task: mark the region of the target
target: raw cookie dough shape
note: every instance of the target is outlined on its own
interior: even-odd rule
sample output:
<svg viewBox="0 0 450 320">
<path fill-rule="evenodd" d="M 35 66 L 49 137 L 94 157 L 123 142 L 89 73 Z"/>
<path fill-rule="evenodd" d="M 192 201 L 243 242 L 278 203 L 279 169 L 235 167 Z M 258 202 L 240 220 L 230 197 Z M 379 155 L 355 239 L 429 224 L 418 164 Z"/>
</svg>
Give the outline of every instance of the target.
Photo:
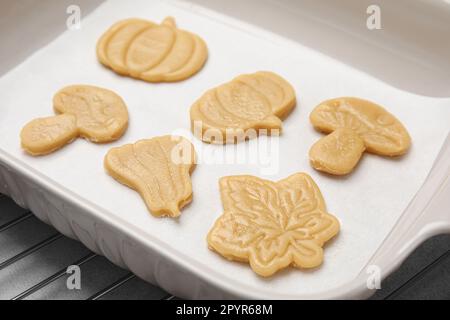
<svg viewBox="0 0 450 320">
<path fill-rule="evenodd" d="M 156 217 L 168 216 L 177 217 L 181 214 L 180 209 L 192 201 L 192 188 L 190 176 L 195 167 L 195 151 L 193 145 L 185 138 L 167 135 L 139 141 L 112 149 L 105 155 L 104 165 L 108 174 L 121 183 L 137 191 L 143 199 L 149 211 Z"/>
<path fill-rule="evenodd" d="M 252 74 L 240 75 L 229 82 L 209 90 L 194 103 L 190 110 L 191 124 L 191 129 L 195 135 L 204 142 L 221 144 L 226 143 L 234 143 L 249 139 L 263 132 L 262 128 L 270 135 L 272 129 L 282 130 L 282 120 L 295 108 L 296 100 L 294 89 L 286 80 L 272 72 L 261 71 Z"/>
<path fill-rule="evenodd" d="M 326 212 L 325 204 L 319 189 L 310 176 L 304 173 L 296 173 L 285 179 L 275 182 L 245 175 L 241 176 L 230 176 L 221 178 L 219 183 L 224 212 L 217 220 L 207 236 L 207 241 L 210 248 L 230 260 L 248 262 L 255 273 L 261 276 L 267 277 L 290 265 L 299 268 L 311 268 L 319 266 L 323 260 L 323 244 L 338 233 L 340 227 L 337 219 Z"/>
<path fill-rule="evenodd" d="M 150 82 L 170 82 L 182 80 L 190 77 L 199 71 L 205 63 L 208 55 L 206 44 L 200 37 L 192 33 L 177 28 L 173 17 L 168 17 L 159 25 L 149 21 L 140 19 L 127 19 L 116 23 L 105 32 L 97 43 L 97 56 L 100 62 L 117 73 Z"/>
<path fill-rule="evenodd" d="M 379 105 L 366 100 L 350 97 L 343 97 L 322 102 L 310 113 L 310 121 L 317 130 L 326 133 L 335 132 L 318 141 L 310 150 L 310 157 L 311 165 L 317 170 L 337 175 L 346 174 L 352 171 L 364 150 L 368 152 L 384 156 L 396 156 L 403 155 L 410 148 L 411 142 L 410 136 L 404 126 L 391 114 Z M 340 131 L 336 133 L 337 129 L 347 129 Z M 360 145 L 362 140 L 364 147 Z"/>
<path fill-rule="evenodd" d="M 127 128 L 128 124 L 128 113 L 127 108 L 123 100 L 116 94 L 109 90 L 93 86 L 85 85 L 73 85 L 64 88 L 57 92 L 53 99 L 54 110 L 58 115 L 44 118 L 40 118 L 33 120 L 24 126 L 20 134 L 22 148 L 28 153 L 35 156 L 48 154 L 59 149 L 79 137 L 85 138 L 96 143 L 104 143 L 114 141 L 121 137 Z"/>
<path fill-rule="evenodd" d="M 365 149 L 364 141 L 352 130 L 345 128 L 339 128 L 330 134 L 319 140 L 312 146 L 309 152 L 309 156 L 311 164 L 316 170 L 325 172 L 336 175 L 344 175 L 350 173 L 359 161 Z"/>
</svg>

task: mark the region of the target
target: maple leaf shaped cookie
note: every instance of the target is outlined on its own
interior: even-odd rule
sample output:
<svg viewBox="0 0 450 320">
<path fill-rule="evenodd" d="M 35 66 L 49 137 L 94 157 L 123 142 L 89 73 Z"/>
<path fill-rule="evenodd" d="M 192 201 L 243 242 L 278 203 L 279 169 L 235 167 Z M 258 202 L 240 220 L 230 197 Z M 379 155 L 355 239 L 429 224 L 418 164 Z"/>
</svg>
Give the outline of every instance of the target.
<svg viewBox="0 0 450 320">
<path fill-rule="evenodd" d="M 320 265 L 323 260 L 323 244 L 337 234 L 339 230 L 339 223 L 337 219 L 326 212 L 325 204 L 319 189 L 311 177 L 304 173 L 297 173 L 285 179 L 275 182 L 245 175 L 222 177 L 219 182 L 224 212 L 217 220 L 208 235 L 207 240 L 210 248 L 228 259 L 245 262 L 249 261 L 250 266 L 258 275 L 266 277 L 272 275 L 279 270 L 291 265 L 298 268 L 312 268 Z"/>
</svg>

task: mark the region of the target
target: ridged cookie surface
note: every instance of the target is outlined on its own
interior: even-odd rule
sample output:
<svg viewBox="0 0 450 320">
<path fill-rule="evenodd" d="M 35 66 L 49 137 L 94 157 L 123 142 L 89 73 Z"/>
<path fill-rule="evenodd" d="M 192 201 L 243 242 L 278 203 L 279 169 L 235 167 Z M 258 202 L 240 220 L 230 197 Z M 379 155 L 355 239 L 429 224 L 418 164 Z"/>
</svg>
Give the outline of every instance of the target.
<svg viewBox="0 0 450 320">
<path fill-rule="evenodd" d="M 192 188 L 190 176 L 195 167 L 195 153 L 193 145 L 185 138 L 169 135 L 139 141 L 133 144 L 129 144 L 111 149 L 104 158 L 104 165 L 107 173 L 123 184 L 137 191 L 143 199 L 148 209 L 156 217 L 164 216 L 176 217 L 181 214 L 180 209 L 192 201 Z"/>
<path fill-rule="evenodd" d="M 167 82 L 183 80 L 191 76 L 200 70 L 206 61 L 208 54 L 205 42 L 198 36 L 190 32 L 176 28 L 174 18 L 168 17 L 160 25 L 150 21 L 139 19 L 129 19 L 118 22 L 108 29 L 97 42 L 97 57 L 102 64 L 120 74 L 150 82 Z"/>
</svg>

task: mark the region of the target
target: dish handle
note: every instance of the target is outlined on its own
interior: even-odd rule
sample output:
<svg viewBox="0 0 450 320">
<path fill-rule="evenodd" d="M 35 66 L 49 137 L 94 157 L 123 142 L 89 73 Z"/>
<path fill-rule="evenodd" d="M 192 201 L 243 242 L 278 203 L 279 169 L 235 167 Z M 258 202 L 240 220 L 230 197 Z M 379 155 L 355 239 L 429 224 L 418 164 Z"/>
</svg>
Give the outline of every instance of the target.
<svg viewBox="0 0 450 320">
<path fill-rule="evenodd" d="M 422 186 L 408 206 L 391 232 L 386 238 L 367 266 L 373 265 L 377 266 L 387 274 L 398 268 L 403 261 L 411 252 L 423 242 L 429 238 L 436 235 L 446 233 L 450 233 L 450 134 L 448 134 L 444 144 L 427 178 Z"/>
</svg>

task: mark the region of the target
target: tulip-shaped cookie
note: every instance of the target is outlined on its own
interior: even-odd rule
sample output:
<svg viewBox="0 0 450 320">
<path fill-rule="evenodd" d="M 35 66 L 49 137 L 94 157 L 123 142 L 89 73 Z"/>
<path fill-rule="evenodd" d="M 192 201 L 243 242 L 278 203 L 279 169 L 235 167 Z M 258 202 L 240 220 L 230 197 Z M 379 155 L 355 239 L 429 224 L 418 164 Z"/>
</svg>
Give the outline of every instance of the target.
<svg viewBox="0 0 450 320">
<path fill-rule="evenodd" d="M 166 82 L 183 80 L 193 75 L 202 68 L 207 58 L 207 47 L 203 40 L 195 34 L 177 28 L 174 19 L 169 17 L 159 24 L 140 19 L 128 19 L 119 22 L 110 27 L 97 43 L 97 57 L 102 64 L 120 74 L 150 82 Z"/>
<path fill-rule="evenodd" d="M 163 136 L 140 141 L 111 149 L 105 157 L 104 164 L 107 173 L 123 184 L 137 191 L 143 199 L 149 211 L 155 216 L 159 217 L 164 216 L 177 217 L 181 214 L 180 209 L 192 201 L 192 188 L 190 176 L 195 167 L 195 151 L 193 145 L 185 138 L 173 136 Z"/>
<path fill-rule="evenodd" d="M 290 265 L 299 268 L 311 268 L 319 266 L 323 260 L 323 244 L 339 232 L 339 222 L 335 217 L 327 213 L 324 200 L 319 189 L 311 177 L 304 173 L 297 173 L 277 182 L 262 179 L 252 176 L 230 176 L 221 178 L 219 183 L 224 212 L 217 220 L 207 236 L 207 241 L 210 248 L 226 258 L 230 260 L 249 262 L 251 267 L 258 275 L 267 277 Z"/>
<path fill-rule="evenodd" d="M 344 97 L 330 100 L 321 103 L 313 110 L 310 116 L 311 122 L 316 129 L 322 132 L 331 134 L 316 142 L 312 147 L 309 154 L 311 164 L 317 170 L 336 175 L 345 175 L 352 171 L 357 164 L 364 151 L 384 156 L 397 156 L 406 153 L 410 146 L 411 142 L 410 136 L 404 126 L 395 117 L 380 106 L 368 101 L 356 98 Z"/>
<path fill-rule="evenodd" d="M 21 144 L 24 150 L 28 153 L 35 156 L 48 154 L 62 147 L 78 137 L 85 138 L 96 143 L 104 143 L 114 141 L 121 137 L 127 128 L 128 124 L 128 113 L 127 108 L 123 100 L 116 94 L 112 91 L 97 87 L 85 85 L 74 85 L 63 88 L 53 97 L 54 110 L 58 115 L 44 118 L 40 118 L 33 120 L 24 126 L 21 132 Z"/>
<path fill-rule="evenodd" d="M 209 90 L 192 105 L 190 112 L 192 130 L 195 136 L 208 143 L 234 143 L 251 138 L 261 133 L 272 134 L 271 130 L 281 130 L 283 120 L 294 108 L 296 101 L 294 89 L 286 80 L 271 72 L 257 72 L 257 73 L 238 76 L 231 81 Z"/>
</svg>

